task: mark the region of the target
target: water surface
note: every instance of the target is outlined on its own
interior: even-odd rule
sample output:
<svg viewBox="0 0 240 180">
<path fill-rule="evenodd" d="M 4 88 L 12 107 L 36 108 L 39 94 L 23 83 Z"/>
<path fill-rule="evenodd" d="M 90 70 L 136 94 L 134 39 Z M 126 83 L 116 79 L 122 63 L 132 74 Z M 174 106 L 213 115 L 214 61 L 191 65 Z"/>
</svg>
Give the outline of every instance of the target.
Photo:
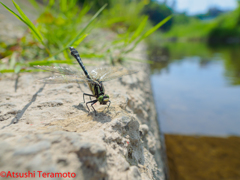
<svg viewBox="0 0 240 180">
<path fill-rule="evenodd" d="M 221 135 L 240 135 L 240 51 L 239 47 L 233 47 L 209 48 L 206 44 L 186 43 L 179 43 L 175 44 L 169 44 L 164 47 L 161 53 L 163 58 L 159 57 L 160 62 L 151 67 L 153 73 L 151 78 L 153 91 L 161 129 L 163 133 L 180 134 Z"/>
</svg>

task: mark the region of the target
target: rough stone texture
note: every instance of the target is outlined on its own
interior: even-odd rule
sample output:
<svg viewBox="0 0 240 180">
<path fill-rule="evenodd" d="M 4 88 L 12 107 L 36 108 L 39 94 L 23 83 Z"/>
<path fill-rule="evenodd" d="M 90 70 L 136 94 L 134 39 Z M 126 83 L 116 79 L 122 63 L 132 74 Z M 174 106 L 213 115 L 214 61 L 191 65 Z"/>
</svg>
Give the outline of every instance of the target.
<svg viewBox="0 0 240 180">
<path fill-rule="evenodd" d="M 88 86 L 76 84 L 64 84 L 46 85 L 37 83 L 36 80 L 49 75 L 48 73 L 24 74 L 20 74 L 17 82 L 12 75 L 1 75 L 0 90 L 0 170 L 24 172 L 31 171 L 56 172 L 75 172 L 78 179 L 109 179 L 113 180 L 122 179 L 164 179 L 164 175 L 160 152 L 160 144 L 158 126 L 156 119 L 156 114 L 152 98 L 148 67 L 144 64 L 132 64 L 132 68 L 139 69 L 138 73 L 105 83 L 105 88 L 110 97 L 112 104 L 108 110 L 105 106 L 95 105 L 97 112 L 96 116 L 92 111 L 89 115 L 82 99 L 82 92 L 90 93 Z M 135 56 L 144 56 L 138 52 Z M 17 83 L 17 88 L 15 92 L 15 83 Z"/>
<path fill-rule="evenodd" d="M 157 121 L 155 107 L 153 101 L 149 76 L 149 69 L 146 64 L 136 63 L 131 63 L 130 68 L 137 69 L 139 72 L 130 76 L 125 76 L 119 79 L 104 83 L 106 91 L 109 95 L 112 103 L 109 109 L 98 104 L 94 106 L 97 111 L 97 116 L 92 112 L 88 114 L 86 106 L 83 102 L 82 96 L 83 92 L 90 93 L 90 91 L 86 85 L 82 84 L 60 84 L 48 85 L 37 83 L 38 79 L 52 75 L 51 73 L 21 73 L 20 76 L 9 74 L 0 75 L 0 171 L 25 172 L 31 171 L 56 172 L 73 172 L 77 174 L 75 179 L 108 180 L 141 180 L 156 179 L 161 180 L 165 179 L 164 166 L 161 156 L 162 147 L 160 141 L 159 127 Z M 137 50 L 131 54 L 132 57 L 140 59 L 146 59 L 143 46 L 139 46 Z M 88 62 L 84 58 L 83 63 Z M 89 70 L 94 67 L 86 67 Z"/>
</svg>

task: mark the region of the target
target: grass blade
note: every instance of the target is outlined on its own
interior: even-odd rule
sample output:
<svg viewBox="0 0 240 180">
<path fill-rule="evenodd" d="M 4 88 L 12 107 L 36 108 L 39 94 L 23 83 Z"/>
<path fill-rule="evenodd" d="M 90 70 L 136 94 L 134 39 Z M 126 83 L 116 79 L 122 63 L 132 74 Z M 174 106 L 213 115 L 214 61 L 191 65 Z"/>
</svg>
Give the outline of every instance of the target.
<svg viewBox="0 0 240 180">
<path fill-rule="evenodd" d="M 73 0 L 69 1 L 69 4 L 68 5 L 70 9 L 74 7 L 75 6 L 76 6 L 78 0 Z"/>
<path fill-rule="evenodd" d="M 29 0 L 29 1 L 32 5 L 34 7 L 37 9 L 39 9 L 39 7 L 38 3 L 34 0 Z"/>
<path fill-rule="evenodd" d="M 86 4 L 87 5 L 84 5 L 80 12 L 78 16 L 79 19 L 83 19 L 82 18 L 87 12 L 89 12 L 89 11 L 91 8 L 91 6 L 90 6 Z"/>
<path fill-rule="evenodd" d="M 171 15 L 167 17 L 152 28 L 145 33 L 135 42 L 133 47 L 128 50 L 127 50 L 123 53 L 128 53 L 135 49 L 138 44 L 144 39 L 150 35 L 157 30 L 164 24 L 173 17 L 171 16 L 173 15 Z"/>
<path fill-rule="evenodd" d="M 172 18 L 172 15 L 171 15 L 167 17 L 152 28 L 145 33 L 142 38 L 143 38 L 143 39 L 147 37 L 157 30 L 168 21 Z"/>
<path fill-rule="evenodd" d="M 62 12 L 65 12 L 67 9 L 67 0 L 61 0 L 60 3 L 60 7 Z"/>
<path fill-rule="evenodd" d="M 16 71 L 13 69 L 3 69 L 5 70 L 0 70 L 0 73 L 13 73 Z M 37 70 L 32 69 L 28 70 L 24 69 L 22 69 L 17 73 L 22 72 L 38 72 L 42 71 L 37 69 Z"/>
<path fill-rule="evenodd" d="M 19 73 L 22 67 L 19 65 L 17 65 L 14 69 L 15 74 L 16 73 Z"/>
<path fill-rule="evenodd" d="M 12 69 L 2 69 L 4 70 L 0 70 L 0 73 L 11 73 L 15 71 Z"/>
<path fill-rule="evenodd" d="M 36 30 L 35 25 L 34 28 L 26 21 L 21 17 L 17 14 L 4 4 L 1 2 L 0 2 L 8 11 L 14 15 L 21 21 L 27 25 L 33 33 L 35 36 L 36 34 L 37 39 L 43 44 L 42 38 L 40 34 L 40 37 Z"/>
<path fill-rule="evenodd" d="M 87 24 L 77 35 L 74 39 L 70 42 L 69 43 L 66 47 L 67 48 L 72 45 L 73 45 L 74 42 L 77 41 L 82 34 L 87 28 L 96 18 L 105 8 L 107 5 L 106 3 L 102 8 L 100 8 L 97 12 L 90 20 Z"/>
<path fill-rule="evenodd" d="M 21 17 L 9 8 L 4 4 L 1 2 L 0 2 L 6 9 L 14 15 L 20 20 L 26 24 L 28 25 Z"/>
<path fill-rule="evenodd" d="M 101 7 L 90 20 L 84 28 L 77 34 L 75 38 L 71 41 L 63 48 L 59 51 L 53 55 L 51 56 L 55 56 L 57 55 L 69 47 L 73 45 L 75 41 L 77 41 L 87 28 L 97 17 L 104 9 L 107 5 L 106 3 L 102 8 Z"/>
<path fill-rule="evenodd" d="M 105 55 L 101 54 L 92 53 L 88 54 L 81 53 L 81 57 L 84 58 L 99 58 L 97 59 L 105 57 Z"/>
<path fill-rule="evenodd" d="M 110 19 L 109 18 L 107 22 L 106 23 L 107 28 L 108 27 L 112 25 L 113 24 L 121 22 L 124 22 L 125 18 L 123 17 L 114 17 Z"/>
<path fill-rule="evenodd" d="M 12 69 L 13 69 L 16 63 L 16 58 L 17 54 L 14 52 L 11 57 L 10 60 L 10 64 L 9 68 Z"/>
<path fill-rule="evenodd" d="M 39 60 L 41 61 L 37 61 L 29 62 L 28 64 L 29 66 L 42 65 L 50 65 L 54 63 L 63 64 L 72 64 L 76 61 L 70 60 L 48 60 L 50 61 L 44 60 Z"/>
<path fill-rule="evenodd" d="M 87 34 L 84 35 L 79 38 L 79 39 L 74 42 L 73 47 L 76 47 L 89 35 Z"/>
<path fill-rule="evenodd" d="M 55 0 L 49 0 L 48 7 L 52 7 L 55 3 Z"/>
<path fill-rule="evenodd" d="M 141 23 L 138 27 L 137 29 L 131 38 L 129 42 L 129 43 L 133 42 L 136 38 L 140 36 L 140 35 L 144 29 L 147 22 L 148 18 L 146 15 L 145 17 Z"/>
<path fill-rule="evenodd" d="M 43 43 L 43 39 L 39 31 L 38 30 L 31 21 L 24 13 L 21 9 L 14 1 L 15 0 L 12 0 L 13 3 L 16 8 L 21 16 L 23 20 L 25 20 L 26 23 L 27 21 L 27 25 L 28 25 L 30 29 L 32 29 L 33 32 L 36 36 L 38 40 L 42 43 Z"/>
</svg>

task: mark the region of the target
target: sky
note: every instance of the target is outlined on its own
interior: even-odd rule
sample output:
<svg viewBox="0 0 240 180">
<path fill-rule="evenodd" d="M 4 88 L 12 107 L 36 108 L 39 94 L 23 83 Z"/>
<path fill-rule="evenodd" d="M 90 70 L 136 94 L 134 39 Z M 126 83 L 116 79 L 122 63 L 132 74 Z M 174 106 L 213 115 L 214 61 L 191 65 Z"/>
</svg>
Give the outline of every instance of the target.
<svg viewBox="0 0 240 180">
<path fill-rule="evenodd" d="M 175 10 L 178 12 L 187 12 L 188 15 L 200 14 L 201 13 L 206 13 L 209 8 L 212 7 L 217 7 L 223 10 L 232 10 L 236 8 L 237 6 L 237 1 L 235 0 L 176 0 Z M 172 5 L 173 0 L 167 0 L 168 4 Z M 164 0 L 160 0 L 158 1 L 162 1 Z"/>
</svg>

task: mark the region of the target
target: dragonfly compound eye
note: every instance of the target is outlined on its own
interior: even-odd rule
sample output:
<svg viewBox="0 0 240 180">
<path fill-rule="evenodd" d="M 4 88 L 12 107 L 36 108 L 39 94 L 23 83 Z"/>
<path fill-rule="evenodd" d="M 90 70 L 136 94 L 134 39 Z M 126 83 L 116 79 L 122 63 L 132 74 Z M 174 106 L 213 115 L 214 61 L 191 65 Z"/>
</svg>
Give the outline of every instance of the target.
<svg viewBox="0 0 240 180">
<path fill-rule="evenodd" d="M 103 95 L 102 95 L 98 97 L 98 100 L 101 104 L 103 101 L 103 97 L 104 99 Z"/>
<path fill-rule="evenodd" d="M 109 100 L 109 96 L 107 95 L 105 95 L 103 99 L 104 102 L 108 102 Z"/>
</svg>

